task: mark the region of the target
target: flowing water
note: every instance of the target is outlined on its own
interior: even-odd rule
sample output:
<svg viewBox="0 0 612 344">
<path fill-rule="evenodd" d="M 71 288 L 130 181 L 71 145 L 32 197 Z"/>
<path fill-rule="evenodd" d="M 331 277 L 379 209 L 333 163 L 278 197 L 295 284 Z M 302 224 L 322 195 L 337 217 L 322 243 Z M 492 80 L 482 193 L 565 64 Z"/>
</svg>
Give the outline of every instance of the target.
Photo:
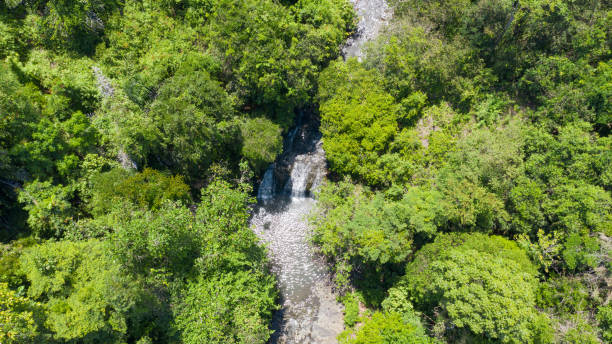
<svg viewBox="0 0 612 344">
<path fill-rule="evenodd" d="M 354 57 L 361 61 L 363 54 L 363 46 L 369 41 L 375 38 L 386 23 L 392 16 L 392 10 L 385 0 L 351 0 L 359 19 L 357 26 L 356 34 L 349 38 L 342 50 L 343 54 L 345 58 Z"/>
<path fill-rule="evenodd" d="M 304 111 L 299 116 L 297 126 L 287 136 L 284 143 L 284 151 L 274 164 L 268 167 L 258 191 L 259 204 L 254 210 L 251 220 L 251 226 L 260 239 L 267 245 L 272 265 L 272 271 L 277 276 L 281 298 L 282 309 L 275 314 L 272 327 L 275 331 L 270 343 L 297 344 L 307 343 L 328 344 L 335 343 L 337 335 L 343 330 L 343 318 L 342 309 L 335 299 L 325 264 L 315 253 L 309 241 L 311 230 L 307 218 L 315 203 L 312 194 L 322 182 L 326 173 L 326 163 L 317 120 L 311 111 Z"/>
<path fill-rule="evenodd" d="M 262 242 L 267 245 L 272 266 L 272 271 L 277 276 L 281 298 L 281 308 L 274 316 L 272 327 L 275 331 L 269 343 L 276 344 L 333 344 L 343 328 L 342 306 L 336 301 L 325 264 L 315 252 L 309 240 L 312 232 L 307 218 L 314 206 L 313 192 L 321 185 L 327 173 L 325 155 L 322 145 L 318 119 L 309 108 L 299 113 L 295 128 L 285 137 L 283 153 L 266 171 L 258 191 L 259 204 L 255 207 L 251 220 L 251 226 Z M 348 39 L 342 51 L 345 58 L 354 57 L 361 58 L 364 43 L 376 36 L 382 26 L 392 15 L 385 0 L 351 0 L 360 18 L 356 34 Z"/>
</svg>

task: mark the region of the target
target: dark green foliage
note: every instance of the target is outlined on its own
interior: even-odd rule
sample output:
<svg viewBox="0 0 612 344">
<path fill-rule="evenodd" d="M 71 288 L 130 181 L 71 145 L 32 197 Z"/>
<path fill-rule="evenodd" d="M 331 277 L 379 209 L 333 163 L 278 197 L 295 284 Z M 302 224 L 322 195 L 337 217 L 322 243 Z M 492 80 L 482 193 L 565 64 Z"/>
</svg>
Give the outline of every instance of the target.
<svg viewBox="0 0 612 344">
<path fill-rule="evenodd" d="M 378 70 L 384 78 L 383 84 L 386 90 L 400 103 L 408 110 L 414 101 L 414 96 L 418 95 L 429 102 L 434 104 L 443 100 L 450 102 L 461 110 L 468 110 L 481 97 L 479 93 L 486 89 L 495 79 L 485 67 L 480 60 L 470 55 L 470 50 L 466 48 L 466 44 L 459 39 L 447 41 L 435 34 L 428 34 L 426 25 L 415 25 L 414 21 L 398 19 L 388 31 L 367 50 L 367 58 L 365 65 L 370 68 Z M 413 124 L 418 118 L 410 118 Z"/>
<path fill-rule="evenodd" d="M 40 238 L 61 238 L 64 230 L 73 219 L 76 214 L 75 210 L 72 206 L 71 201 L 74 196 L 73 190 L 69 187 L 63 187 L 60 185 L 53 185 L 50 181 L 42 182 L 36 180 L 28 185 L 19 193 L 19 201 L 24 204 L 24 208 L 28 213 L 28 223 L 34 234 Z"/>
<path fill-rule="evenodd" d="M 3 244 L 0 247 L 0 283 L 6 283 L 10 288 L 17 289 L 26 283 L 26 279 L 19 267 L 19 258 L 25 249 L 36 244 L 36 241 L 31 237 L 12 241 L 11 244 Z"/>
<path fill-rule="evenodd" d="M 155 210 L 160 209 L 164 200 L 181 201 L 186 204 L 190 200 L 189 189 L 180 176 L 168 176 L 154 170 L 146 168 L 143 172 L 135 173 L 122 169 L 114 169 L 108 172 L 100 174 L 94 177 L 92 181 L 92 198 L 90 202 L 91 210 L 94 215 L 102 215 L 110 212 L 117 203 L 126 201 L 139 208 Z"/>
<path fill-rule="evenodd" d="M 25 166 L 19 163 L 20 144 L 32 133 L 31 124 L 38 118 L 40 109 L 32 101 L 31 96 L 37 96 L 34 88 L 21 85 L 16 76 L 5 63 L 0 63 L 0 176 L 0 222 L 0 226 L 3 232 L 2 239 L 6 239 L 10 235 L 16 233 L 7 233 L 9 228 L 16 225 L 16 217 L 20 208 L 17 204 L 17 187 L 25 178 Z"/>
<path fill-rule="evenodd" d="M 366 188 L 354 185 L 347 181 L 331 184 L 323 187 L 319 195 L 318 211 L 313 219 L 316 226 L 313 241 L 320 246 L 321 252 L 333 261 L 337 281 L 341 290 L 345 290 L 352 280 L 360 286 L 367 304 L 379 304 L 384 298 L 384 289 L 390 286 L 397 274 L 401 271 L 399 267 L 413 251 L 413 241 L 422 242 L 435 234 L 437 226 L 443 219 L 442 208 L 438 205 L 441 201 L 439 193 L 425 189 L 415 188 L 395 200 L 391 189 L 387 194 L 373 193 Z"/>
<path fill-rule="evenodd" d="M 352 23 L 353 14 L 347 1 L 299 1 L 291 7 L 292 15 L 287 15 L 284 8 L 271 1 L 244 1 L 238 2 L 224 0 L 215 2 L 210 11 L 210 29 L 207 41 L 214 46 L 218 58 L 227 66 L 223 72 L 230 94 L 237 95 L 243 104 L 258 107 L 271 112 L 269 115 L 284 125 L 288 124 L 293 114 L 292 107 L 305 104 L 312 94 L 316 81 L 316 75 L 322 62 L 335 58 L 338 54 L 338 46 L 343 42 Z"/>
<path fill-rule="evenodd" d="M 339 55 L 338 48 L 353 28 L 355 18 L 349 1 L 340 0 L 278 2 L 269 0 L 232 1 L 184 0 L 170 1 L 100 0 L 74 1 L 53 0 L 0 2 L 0 230 L 2 242 L 32 235 L 27 238 L 1 245 L 0 264 L 3 322 L 10 321 L 12 327 L 0 326 L 0 342 L 141 343 L 210 342 L 265 343 L 270 335 L 268 325 L 276 296 L 274 279 L 268 274 L 265 253 L 248 227 L 251 188 L 244 184 L 251 176 L 244 167 L 249 166 L 259 176 L 281 151 L 283 131 L 292 125 L 295 112 L 313 100 L 320 70 Z M 192 195 L 200 195 L 201 204 L 193 205 Z M 202 325 L 201 317 L 211 320 Z"/>
<path fill-rule="evenodd" d="M 174 325 L 180 332 L 180 336 L 185 343 L 196 343 L 203 338 L 212 343 L 265 343 L 270 335 L 267 326 L 276 297 L 274 279 L 266 273 L 267 261 L 263 249 L 256 244 L 256 238 L 249 228 L 247 208 L 251 200 L 245 190 L 232 188 L 227 182 L 215 181 L 202 191 L 202 199 L 195 216 L 189 208 L 167 202 L 157 211 L 143 210 L 131 212 L 130 218 L 120 218 L 109 240 L 112 257 L 131 275 L 145 280 L 149 288 L 165 295 L 170 294 Z M 161 302 L 169 302 L 163 297 Z"/>
<path fill-rule="evenodd" d="M 116 227 L 110 239 L 113 256 L 129 271 L 136 274 L 150 275 L 160 272 L 175 273 L 179 276 L 185 275 L 191 269 L 200 249 L 200 241 L 199 237 L 203 234 L 189 229 L 189 224 L 193 221 L 191 212 L 186 208 L 169 204 L 156 213 L 147 210 L 134 212 L 129 219 L 122 219 L 120 224 Z"/>
<path fill-rule="evenodd" d="M 300 1 L 288 7 L 271 1 L 221 2 L 197 1 L 158 2 L 154 1 L 95 1 L 73 3 L 66 1 L 4 1 L 0 7 L 3 37 L 0 43 L 0 56 L 9 57 L 0 67 L 1 90 L 0 155 L 2 219 L 3 237 L 15 236 L 24 219 L 16 196 L 20 187 L 36 178 L 77 190 L 70 202 L 80 217 L 85 216 L 88 181 L 83 170 L 86 156 L 93 154 L 109 159 L 119 158 L 125 166 L 134 166 L 141 170 L 147 167 L 182 174 L 191 187 L 200 188 L 206 182 L 210 165 L 223 164 L 237 175 L 239 161 L 245 157 L 258 174 L 277 155 L 281 146 L 280 131 L 291 125 L 295 107 L 304 105 L 314 94 L 318 73 L 324 64 L 338 55 L 338 47 L 352 28 L 354 19 L 350 4 L 344 1 Z M 94 54 L 87 57 L 78 53 Z"/>
<path fill-rule="evenodd" d="M 275 159 L 282 149 L 282 143 L 281 128 L 266 118 L 258 117 L 259 118 L 248 119 L 244 120 L 240 125 L 243 141 L 242 154 L 249 162 L 253 169 L 257 173 L 262 173 Z"/>
<path fill-rule="evenodd" d="M 608 341 L 612 340 L 612 306 L 600 306 L 598 309 L 597 318 L 600 323 L 600 327 L 602 330 L 602 336 L 604 340 Z"/>
<path fill-rule="evenodd" d="M 317 108 L 332 179 L 320 192 L 313 239 L 332 266 L 341 292 L 354 291 L 345 298 L 348 331 L 341 339 L 347 343 L 431 343 L 426 334 L 445 342 L 599 343 L 612 341 L 608 292 L 612 228 L 612 168 L 611 109 L 612 8 L 609 1 L 505 0 L 391 0 L 395 16 L 365 50 L 364 62 L 338 60 L 339 48 L 353 29 L 357 18 L 346 0 L 163 0 L 39 0 L 31 1 L 3 0 L 0 8 L 0 241 L 0 343 L 264 343 L 270 335 L 267 324 L 274 306 L 274 281 L 267 272 L 265 254 L 248 226 L 250 195 L 248 165 L 258 177 L 280 152 L 283 137 L 300 108 Z M 361 312 L 353 294 L 366 306 L 383 308 Z"/>
<path fill-rule="evenodd" d="M 597 239 L 586 234 L 571 233 L 567 238 L 565 242 L 565 248 L 562 252 L 562 255 L 565 262 L 570 270 L 576 270 L 574 269 L 584 270 L 587 268 L 594 268 L 600 263 L 596 255 L 599 250 L 599 244 Z"/>
<path fill-rule="evenodd" d="M 104 236 L 104 240 L 46 242 L 35 246 L 31 240 L 16 241 L 0 250 L 1 293 L 5 302 L 0 308 L 4 320 L 10 319 L 12 326 L 0 328 L 0 336 L 10 342 L 16 338 L 34 338 L 35 342 L 132 343 L 141 341 L 198 343 L 203 337 L 208 342 L 265 343 L 270 335 L 268 325 L 276 298 L 275 280 L 267 271 L 267 259 L 254 234 L 248 227 L 248 207 L 252 201 L 248 194 L 250 187 L 244 184 L 234 187 L 221 180 L 212 181 L 203 191 L 197 211 L 169 201 L 174 197 L 165 190 L 174 179 L 151 170 L 132 175 L 122 170 L 113 170 L 97 177 L 128 175 L 122 180 L 129 184 L 142 183 L 139 191 L 146 193 L 148 187 L 160 190 L 154 195 L 165 195 L 169 198 L 158 205 L 140 197 L 136 187 L 123 189 L 126 193 L 108 197 L 118 206 L 109 209 L 110 213 L 92 220 L 102 219 L 113 232 Z M 186 185 L 178 183 L 179 195 L 187 196 Z"/>
<path fill-rule="evenodd" d="M 609 267 L 612 198 L 610 194 L 610 67 L 610 3 L 603 1 L 541 1 L 485 0 L 481 1 L 392 1 L 394 18 L 367 50 L 363 63 L 334 61 L 319 77 L 319 94 L 323 139 L 335 182 L 349 175 L 356 182 L 336 182 L 320 190 L 314 240 L 333 264 L 340 290 L 359 289 L 368 305 L 379 305 L 390 285 L 396 285 L 388 293 L 409 296 L 410 290 L 398 288 L 395 264 L 408 263 L 409 270 L 403 280 L 419 281 L 417 309 L 427 312 L 429 334 L 454 341 L 481 342 L 552 342 L 602 341 L 602 333 L 597 331 L 596 309 L 607 299 L 598 294 Z M 448 232 L 480 232 L 518 239 L 550 283 L 559 274 L 580 277 L 594 296 L 580 310 L 565 308 L 561 299 L 553 299 L 545 309 L 554 319 L 535 311 L 535 268 L 523 257 L 521 266 L 530 266 L 527 278 L 521 280 L 516 269 L 495 249 L 486 251 L 479 247 L 444 258 L 453 245 Z M 477 281 L 485 281 L 492 276 L 509 284 L 497 294 L 485 287 L 477 297 Z M 446 243 L 425 262 L 423 258 L 433 246 L 425 245 L 436 238 Z M 555 295 L 568 300 L 574 297 L 570 289 L 562 288 Z M 492 316 L 494 308 L 508 309 L 506 315 Z M 436 270 L 427 264 L 440 254 Z M 504 306 L 492 305 L 505 298 Z M 433 275 L 441 276 L 437 287 Z M 568 316 L 573 312 L 583 312 L 575 317 Z M 467 303 L 474 298 L 482 303 Z"/>
<path fill-rule="evenodd" d="M 35 29 L 33 33 L 37 41 L 49 48 L 75 50 L 81 53 L 92 53 L 104 30 L 105 23 L 110 15 L 119 5 L 122 1 L 114 0 L 91 0 L 74 2 L 69 0 L 54 0 L 18 1 L 8 0 L 4 3 L 13 11 L 22 11 L 25 6 L 30 13 L 36 13 L 28 18 Z"/>
<path fill-rule="evenodd" d="M 567 278 L 558 278 L 550 281 L 546 284 L 542 284 L 538 292 L 538 305 L 545 309 L 550 307 L 554 308 L 553 311 L 559 314 L 571 314 L 585 311 L 591 308 L 591 300 L 588 289 L 579 279 Z"/>
<path fill-rule="evenodd" d="M 555 57 L 542 58 L 534 68 L 527 71 L 520 81 L 528 95 L 541 106 L 536 116 L 539 121 L 545 124 L 554 125 L 573 122 L 579 119 L 593 123 L 601 133 L 609 133 L 612 109 L 609 100 L 612 94 L 605 81 L 610 79 L 612 74 L 609 64 L 602 62 L 594 68 L 587 61 L 581 60 L 574 62 L 564 57 Z"/>
<path fill-rule="evenodd" d="M 208 168 L 213 162 L 238 157 L 241 145 L 239 127 L 232 120 L 233 112 L 229 98 L 217 82 L 211 79 L 207 72 L 199 71 L 185 70 L 168 79 L 158 91 L 157 97 L 151 105 L 149 114 L 158 125 L 161 137 L 157 147 L 151 154 L 162 163 L 161 167 L 166 167 L 192 178 Z"/>
</svg>

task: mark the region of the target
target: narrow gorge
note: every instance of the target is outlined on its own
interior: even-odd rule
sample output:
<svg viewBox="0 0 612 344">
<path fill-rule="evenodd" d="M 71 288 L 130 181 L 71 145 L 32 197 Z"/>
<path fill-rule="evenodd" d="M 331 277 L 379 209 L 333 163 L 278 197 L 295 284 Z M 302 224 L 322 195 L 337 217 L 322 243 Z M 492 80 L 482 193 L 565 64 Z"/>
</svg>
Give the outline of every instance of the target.
<svg viewBox="0 0 612 344">
<path fill-rule="evenodd" d="M 283 152 L 267 170 L 260 185 L 257 196 L 259 203 L 252 214 L 251 225 L 257 235 L 267 246 L 272 264 L 272 271 L 277 276 L 281 297 L 281 308 L 274 316 L 272 327 L 275 331 L 269 343 L 280 344 L 332 344 L 343 329 L 343 311 L 334 294 L 326 265 L 316 253 L 310 242 L 311 229 L 307 219 L 315 204 L 314 193 L 322 183 L 327 173 L 326 162 L 319 129 L 320 122 L 313 110 L 305 109 L 298 114 L 296 125 L 288 134 L 285 139 Z M 355 34 L 348 39 L 342 50 L 343 57 L 361 59 L 364 44 L 375 37 L 383 25 L 391 16 L 390 8 L 384 0 L 352 0 L 359 19 Z"/>
</svg>

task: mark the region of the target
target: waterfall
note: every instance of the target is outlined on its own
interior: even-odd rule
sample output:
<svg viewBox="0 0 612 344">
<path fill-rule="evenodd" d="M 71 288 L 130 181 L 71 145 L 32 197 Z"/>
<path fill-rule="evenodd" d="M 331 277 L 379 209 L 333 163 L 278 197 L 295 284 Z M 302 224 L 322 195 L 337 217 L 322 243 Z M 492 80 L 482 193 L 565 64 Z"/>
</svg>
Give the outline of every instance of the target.
<svg viewBox="0 0 612 344">
<path fill-rule="evenodd" d="M 271 164 L 268 168 L 265 173 L 261 183 L 259 187 L 258 192 L 257 199 L 263 201 L 269 200 L 274 197 L 274 192 L 275 188 L 274 179 L 275 164 Z"/>
<path fill-rule="evenodd" d="M 318 140 L 315 144 L 316 148 L 314 152 L 296 156 L 288 179 L 283 190 L 284 193 L 293 197 L 309 197 L 321 185 L 326 174 L 326 168 L 325 153 L 322 146 L 322 141 Z"/>
<path fill-rule="evenodd" d="M 284 141 L 283 153 L 266 171 L 258 190 L 257 198 L 261 201 L 267 201 L 279 197 L 292 197 L 297 198 L 312 197 L 317 188 L 321 185 L 326 174 L 326 161 L 319 130 L 319 121 L 311 110 L 306 109 L 299 112 L 296 127 L 290 131 Z"/>
<path fill-rule="evenodd" d="M 313 152 L 298 154 L 293 157 L 292 162 L 289 166 L 289 173 L 285 180 L 284 186 L 280 190 L 280 195 L 277 189 L 277 179 L 274 174 L 277 169 L 277 165 L 273 164 L 266 170 L 259 188 L 257 198 L 261 201 L 266 201 L 278 196 L 288 196 L 296 198 L 311 197 L 318 187 L 320 187 L 326 174 L 326 168 L 325 153 L 322 146 L 322 141 L 318 140 L 314 144 L 316 148 Z"/>
</svg>

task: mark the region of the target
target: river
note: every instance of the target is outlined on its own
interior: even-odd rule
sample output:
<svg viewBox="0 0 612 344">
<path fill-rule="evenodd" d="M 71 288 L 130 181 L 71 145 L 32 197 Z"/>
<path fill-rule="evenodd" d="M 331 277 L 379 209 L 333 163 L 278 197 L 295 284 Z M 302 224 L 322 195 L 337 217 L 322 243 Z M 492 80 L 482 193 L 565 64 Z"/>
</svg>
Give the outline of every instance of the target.
<svg viewBox="0 0 612 344">
<path fill-rule="evenodd" d="M 322 183 L 327 173 L 325 155 L 322 145 L 318 119 L 310 109 L 299 112 L 295 126 L 285 138 L 283 152 L 267 170 L 258 191 L 258 204 L 253 211 L 251 226 L 262 242 L 266 244 L 271 262 L 271 270 L 277 276 L 282 308 L 274 316 L 272 327 L 275 332 L 270 341 L 271 344 L 334 344 L 338 335 L 343 329 L 343 308 L 336 300 L 326 265 L 316 253 L 309 240 L 312 232 L 307 218 L 316 203 L 313 193 Z M 344 58 L 355 57 L 361 60 L 364 44 L 376 36 L 384 23 L 391 17 L 391 11 L 384 0 L 351 0 L 360 19 L 356 34 L 348 39 L 342 50 Z"/>
</svg>

